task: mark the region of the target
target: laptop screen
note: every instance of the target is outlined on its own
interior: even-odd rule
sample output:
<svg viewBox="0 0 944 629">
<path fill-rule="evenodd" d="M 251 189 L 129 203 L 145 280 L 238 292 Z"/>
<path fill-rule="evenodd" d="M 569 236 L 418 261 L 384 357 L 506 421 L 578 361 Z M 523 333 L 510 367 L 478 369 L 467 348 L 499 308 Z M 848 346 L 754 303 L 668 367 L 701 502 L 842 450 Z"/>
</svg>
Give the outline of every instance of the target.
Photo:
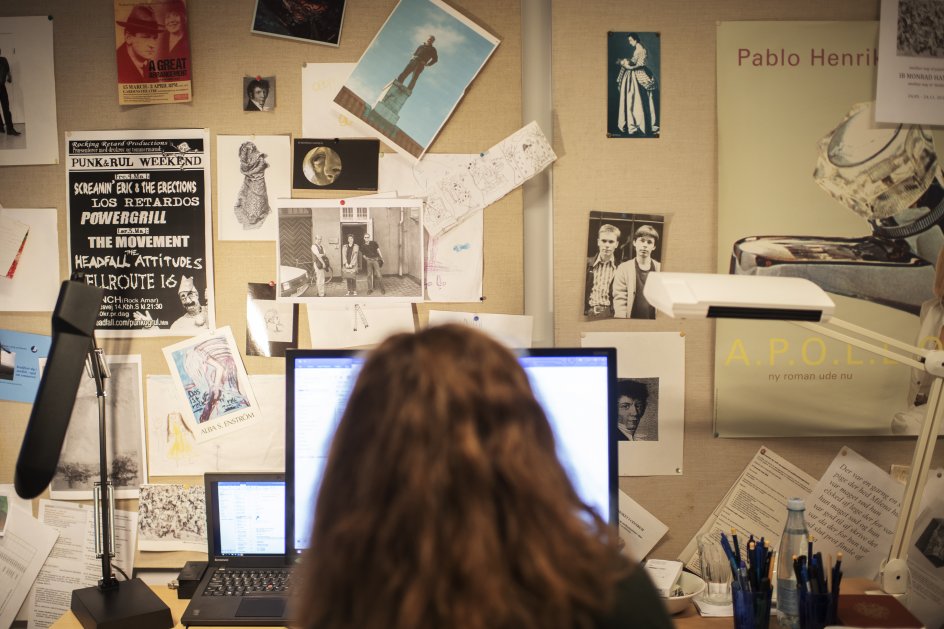
<svg viewBox="0 0 944 629">
<path fill-rule="evenodd" d="M 207 474 L 205 478 L 209 527 L 213 558 L 266 558 L 285 557 L 285 485 L 284 476 L 280 474 L 263 474 L 241 473 L 237 474 Z"/>
<path fill-rule="evenodd" d="M 615 402 L 616 354 L 614 349 L 584 348 L 543 348 L 519 351 L 519 360 L 529 377 L 535 395 L 545 411 L 554 433 L 559 457 L 581 499 L 595 509 L 603 519 L 615 525 L 617 520 L 616 406 Z M 359 353 L 343 350 L 289 350 L 286 354 L 286 440 L 286 521 L 289 559 L 293 560 L 307 548 L 313 521 L 315 497 L 332 437 L 363 359 Z"/>
</svg>

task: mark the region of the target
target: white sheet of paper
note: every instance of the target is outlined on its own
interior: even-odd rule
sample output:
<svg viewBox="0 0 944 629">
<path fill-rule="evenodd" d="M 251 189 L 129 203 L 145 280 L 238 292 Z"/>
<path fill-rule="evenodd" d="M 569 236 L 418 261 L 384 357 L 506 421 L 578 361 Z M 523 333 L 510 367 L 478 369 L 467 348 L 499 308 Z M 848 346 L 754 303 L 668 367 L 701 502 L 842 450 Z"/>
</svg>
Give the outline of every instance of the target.
<svg viewBox="0 0 944 629">
<path fill-rule="evenodd" d="M 70 608 L 72 589 L 96 585 L 102 576 L 102 563 L 95 556 L 93 517 L 94 511 L 91 505 L 54 501 L 41 499 L 39 510 L 40 521 L 58 531 L 59 537 L 49 557 L 36 579 L 29 598 L 30 614 L 29 629 L 49 627 Z M 119 510 L 114 512 L 115 536 L 115 554 L 112 563 L 131 575 L 137 528 L 137 513 Z"/>
<path fill-rule="evenodd" d="M 261 417 L 254 425 L 233 433 L 224 438 L 198 443 L 183 421 L 183 405 L 178 401 L 170 376 L 148 375 L 147 380 L 147 417 L 150 473 L 151 477 L 201 475 L 208 472 L 231 471 L 235 472 L 248 471 L 276 472 L 284 470 L 285 425 L 284 414 L 285 379 L 280 375 L 250 375 L 249 379 L 261 410 Z"/>
<path fill-rule="evenodd" d="M 156 551 L 184 551 L 207 552 L 207 540 L 205 498 L 204 486 L 188 486 L 177 484 L 149 484 L 142 486 L 138 507 L 138 549 L 143 552 Z"/>
<path fill-rule="evenodd" d="M 530 348 L 532 344 L 533 317 L 528 315 L 518 315 L 429 310 L 429 326 L 440 325 L 447 323 L 460 323 L 477 328 L 494 336 L 511 348 Z"/>
<path fill-rule="evenodd" d="M 657 427 L 657 439 L 618 442 L 619 476 L 682 475 L 683 458 L 685 349 L 684 336 L 677 332 L 652 332 L 640 333 L 618 332 L 592 332 L 582 334 L 581 345 L 585 347 L 615 347 L 617 351 L 617 375 L 619 379 L 645 380 L 648 385 L 657 385 L 657 394 L 653 400 L 653 386 L 649 386 L 650 397 L 637 434 L 645 433 L 643 423 L 655 423 Z"/>
<path fill-rule="evenodd" d="M 474 212 L 478 212 L 497 201 L 551 164 L 556 159 L 556 155 L 536 122 L 532 122 L 459 168 L 450 169 L 444 176 L 429 185 L 428 209 L 426 215 L 426 228 L 431 235 L 436 235 L 459 224 Z"/>
<path fill-rule="evenodd" d="M 944 627 L 944 607 L 941 603 L 944 599 L 944 559 L 944 469 L 929 470 L 921 505 L 921 511 L 916 520 L 911 546 L 908 550 L 908 561 L 912 582 L 906 605 L 910 611 L 922 621 L 925 627 Z"/>
<path fill-rule="evenodd" d="M 20 503 L 11 500 L 5 535 L 0 540 L 0 593 L 5 593 L 0 596 L 0 627 L 9 627 L 17 616 L 17 612 L 26 599 L 32 585 L 52 549 L 59 534 L 55 529 L 42 524 L 32 517 L 32 512 L 23 508 Z"/>
<path fill-rule="evenodd" d="M 770 541 L 772 548 L 777 548 L 787 517 L 786 501 L 792 497 L 808 498 L 816 479 L 765 446 L 761 446 L 750 462 L 703 525 L 678 556 L 694 574 L 701 574 L 697 549 L 697 538 L 706 533 L 719 534 L 723 531 L 728 534 L 733 527 L 746 538 L 753 534 L 756 539 L 762 537 Z M 741 505 L 757 504 L 757 509 L 745 510 Z"/>
<path fill-rule="evenodd" d="M 357 63 L 305 63 L 302 68 L 302 135 L 307 138 L 368 138 L 373 136 L 367 133 L 359 126 L 353 125 L 350 117 L 333 107 L 331 102 L 355 67 Z"/>
<path fill-rule="evenodd" d="M 426 244 L 426 290 L 428 300 L 434 302 L 477 302 L 482 296 L 484 214 L 478 212 L 471 215 L 462 223 L 447 232 L 428 238 Z M 474 159 L 476 155 L 456 154 L 427 154 L 421 162 L 414 164 L 395 153 L 382 153 L 379 162 L 378 189 L 394 191 L 397 196 L 427 199 L 430 193 L 429 185 L 445 176 L 449 170 L 463 167 Z"/>
<path fill-rule="evenodd" d="M 10 148 L 0 151 L 0 166 L 34 164 L 57 164 L 59 155 L 59 138 L 57 123 L 54 64 L 53 26 L 55 22 L 45 15 L 18 17 L 0 17 L 0 47 L 9 63 L 13 81 L 6 85 L 14 123 L 21 135 L 13 139 L 18 143 Z"/>
<path fill-rule="evenodd" d="M 276 199 L 291 196 L 291 154 L 290 137 L 286 135 L 255 135 L 251 136 L 217 135 L 218 230 L 219 240 L 260 241 L 275 241 L 277 237 Z M 265 211 L 252 193 L 260 185 L 257 173 L 247 176 L 244 172 L 255 173 L 259 170 L 241 162 L 240 149 L 244 143 L 251 143 L 265 155 L 264 161 L 269 165 L 261 171 L 268 205 L 268 213 L 262 216 Z M 238 212 L 234 209 L 239 202 L 243 208 Z M 243 187 L 248 184 L 252 186 L 244 193 Z M 246 216 L 252 216 L 252 220 L 245 220 Z"/>
<path fill-rule="evenodd" d="M 27 237 L 29 226 L 9 216 L 6 211 L 0 211 L 0 282 L 5 281 L 16 258 Z"/>
<path fill-rule="evenodd" d="M 20 259 L 14 278 L 7 278 L 0 280 L 0 311 L 52 311 L 57 300 L 60 280 L 59 273 L 59 246 L 56 209 L 19 209 L 3 208 L 4 215 L 29 226 L 28 242 Z"/>
<path fill-rule="evenodd" d="M 412 306 L 408 304 L 377 305 L 365 302 L 334 306 L 327 306 L 316 309 L 308 305 L 308 320 L 312 347 L 322 349 L 333 349 L 363 347 L 376 345 L 393 333 L 415 331 Z"/>
<path fill-rule="evenodd" d="M 619 495 L 619 534 L 625 545 L 623 552 L 635 561 L 642 561 L 668 530 L 667 526 L 646 510 L 621 489 Z"/>
<path fill-rule="evenodd" d="M 875 116 L 878 122 L 944 125 L 944 81 L 944 61 L 939 50 L 933 50 L 935 38 L 939 44 L 944 21 L 939 2 L 912 2 L 897 0 L 881 0 L 880 16 Z M 905 20 L 921 25 L 919 29 L 906 27 L 899 40 L 900 11 L 906 13 Z M 921 54 L 921 47 L 926 54 Z"/>
<path fill-rule="evenodd" d="M 806 519 L 810 534 L 815 538 L 814 551 L 835 556 L 839 550 L 844 553 L 842 566 L 844 577 L 877 578 L 882 561 L 887 558 L 898 519 L 903 487 L 892 479 L 890 475 L 848 447 L 843 447 L 812 490 L 807 504 Z"/>
<path fill-rule="evenodd" d="M 144 423 L 143 384 L 141 355 L 105 355 L 111 374 L 105 381 L 106 433 L 109 459 L 113 475 L 115 498 L 138 498 L 139 486 L 147 480 L 147 464 Z M 83 374 L 61 452 L 58 467 L 50 485 L 50 498 L 57 500 L 92 500 L 93 484 L 100 479 L 99 446 L 100 440 L 98 399 L 94 380 Z"/>
</svg>

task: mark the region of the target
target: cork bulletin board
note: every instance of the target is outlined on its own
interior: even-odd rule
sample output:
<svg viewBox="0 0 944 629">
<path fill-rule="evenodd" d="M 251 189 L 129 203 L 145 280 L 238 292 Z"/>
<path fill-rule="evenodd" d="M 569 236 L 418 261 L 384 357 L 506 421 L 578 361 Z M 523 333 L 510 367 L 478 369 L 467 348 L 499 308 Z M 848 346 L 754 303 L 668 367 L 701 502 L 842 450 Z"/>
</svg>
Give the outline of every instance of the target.
<svg viewBox="0 0 944 629">
<path fill-rule="evenodd" d="M 694 321 L 585 321 L 582 315 L 589 212 L 594 211 L 665 215 L 665 271 L 714 271 L 717 227 L 717 132 L 715 98 L 715 23 L 730 20 L 877 20 L 879 1 L 842 0 L 825 4 L 808 0 L 757 2 L 730 0 L 704 2 L 641 0 L 634 2 L 552 0 L 552 129 L 545 129 L 559 158 L 553 167 L 554 341 L 558 346 L 578 346 L 584 331 L 679 331 L 685 335 L 685 438 L 681 475 L 621 478 L 620 487 L 670 528 L 651 556 L 671 558 L 678 554 L 762 444 L 818 477 L 845 444 L 880 466 L 910 463 L 912 439 L 716 439 L 713 434 L 713 323 Z M 213 148 L 217 134 L 302 134 L 300 70 L 306 62 L 356 62 L 395 4 L 394 0 L 348 0 L 339 48 L 253 35 L 249 31 L 255 0 L 191 0 L 189 21 L 193 66 L 193 102 L 185 104 L 120 107 L 116 102 L 113 1 L 11 0 L 0 6 L 0 15 L 54 15 L 56 96 L 59 132 L 116 129 L 208 128 Z M 489 148 L 521 127 L 522 73 L 520 3 L 497 0 L 464 0 L 450 3 L 502 42 L 432 145 L 430 153 L 473 153 Z M 607 32 L 660 33 L 661 125 L 660 138 L 607 138 Z M 484 302 L 439 306 L 435 308 L 523 314 L 524 305 L 522 195 L 518 189 L 485 211 Z M 218 241 L 213 220 L 217 325 L 231 325 L 236 340 L 246 338 L 246 283 L 274 280 L 276 248 L 273 242 Z M 57 208 L 61 254 L 57 261 L 62 279 L 67 275 L 65 168 L 61 165 L 0 167 L 0 203 L 9 208 Z M 0 442 L 0 482 L 10 483 L 30 405 L 0 401 L 4 437 Z M 141 354 L 144 374 L 168 374 L 159 339 L 110 339 L 103 343 L 107 354 Z M 243 76 L 277 76 L 279 102 L 272 113 L 243 112 Z M 0 328 L 48 335 L 49 313 L 1 313 Z M 249 374 L 281 374 L 281 360 L 243 355 Z M 176 553 L 161 557 L 139 557 L 138 565 L 180 566 L 187 557 Z M 306 315 L 301 309 L 300 347 L 310 347 Z M 199 477 L 161 478 L 157 481 L 199 483 Z M 416 307 L 417 322 L 425 323 L 429 304 Z M 215 218 L 217 193 L 214 174 L 212 197 Z"/>
<path fill-rule="evenodd" d="M 302 68 L 305 63 L 356 63 L 397 2 L 389 1 L 347 0 L 340 45 L 332 47 L 250 33 L 256 0 L 192 0 L 188 3 L 193 72 L 193 101 L 185 104 L 119 106 L 116 87 L 115 18 L 113 0 L 91 0 L 79 3 L 63 0 L 3 2 L 0 16 L 53 15 L 54 49 L 60 165 L 0 167 L 0 204 L 7 208 L 57 208 L 60 257 L 49 262 L 58 265 L 61 280 L 68 276 L 66 217 L 67 193 L 62 136 L 67 131 L 126 129 L 209 129 L 211 153 L 216 150 L 216 135 L 302 135 Z M 462 14 L 502 41 L 432 144 L 429 153 L 478 153 L 496 144 L 521 127 L 520 9 L 518 2 L 493 1 L 452 3 Z M 267 283 L 276 276 L 276 242 L 218 240 L 216 154 L 212 154 L 213 245 L 217 326 L 230 325 L 249 374 L 283 374 L 283 359 L 245 355 L 247 283 Z M 413 318 L 424 326 L 429 308 L 519 314 L 523 311 L 521 192 L 516 190 L 485 210 L 483 300 L 475 303 L 418 304 Z M 4 436 L 0 441 L 0 483 L 10 483 L 31 405 L 4 401 L 0 405 Z M 107 339 L 101 342 L 107 355 L 140 354 L 144 376 L 169 374 L 160 348 L 179 339 Z M 244 76 L 277 77 L 277 105 L 272 112 L 244 112 Z M 0 313 L 0 328 L 49 335 L 50 313 Z M 181 553 L 139 555 L 135 565 L 183 565 Z M 306 309 L 300 308 L 299 347 L 310 347 Z M 154 477 L 153 482 L 203 483 L 200 477 Z M 136 509 L 136 501 L 119 501 L 119 509 Z M 337 198 L 326 192 L 318 192 L 322 197 Z"/>
</svg>

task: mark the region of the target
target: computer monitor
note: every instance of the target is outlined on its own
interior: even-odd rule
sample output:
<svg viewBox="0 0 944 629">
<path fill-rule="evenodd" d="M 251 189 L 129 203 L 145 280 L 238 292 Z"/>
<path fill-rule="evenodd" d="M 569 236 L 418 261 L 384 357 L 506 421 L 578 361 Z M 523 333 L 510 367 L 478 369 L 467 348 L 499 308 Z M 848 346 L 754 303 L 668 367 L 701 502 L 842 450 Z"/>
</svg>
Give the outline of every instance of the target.
<svg viewBox="0 0 944 629">
<path fill-rule="evenodd" d="M 616 350 L 612 348 L 542 348 L 518 351 L 519 360 L 529 377 L 535 395 L 541 404 L 554 432 L 558 455 L 581 499 L 597 511 L 601 518 L 615 526 L 618 521 L 616 427 Z M 315 499 L 332 437 L 364 358 L 363 354 L 351 351 L 302 349 L 286 351 L 286 541 L 290 561 L 296 560 L 308 547 L 313 521 Z"/>
</svg>

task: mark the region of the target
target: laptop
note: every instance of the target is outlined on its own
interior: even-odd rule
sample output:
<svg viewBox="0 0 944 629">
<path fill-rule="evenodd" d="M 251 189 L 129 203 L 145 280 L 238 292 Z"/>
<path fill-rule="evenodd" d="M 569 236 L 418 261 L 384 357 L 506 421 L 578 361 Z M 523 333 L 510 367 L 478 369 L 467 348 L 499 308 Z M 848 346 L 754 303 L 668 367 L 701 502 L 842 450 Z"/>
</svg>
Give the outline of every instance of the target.
<svg viewBox="0 0 944 629">
<path fill-rule="evenodd" d="M 286 562 L 285 525 L 285 474 L 275 473 L 207 473 L 205 478 L 208 548 L 208 567 L 180 621 L 185 626 L 287 625 L 289 567 Z"/>
</svg>

